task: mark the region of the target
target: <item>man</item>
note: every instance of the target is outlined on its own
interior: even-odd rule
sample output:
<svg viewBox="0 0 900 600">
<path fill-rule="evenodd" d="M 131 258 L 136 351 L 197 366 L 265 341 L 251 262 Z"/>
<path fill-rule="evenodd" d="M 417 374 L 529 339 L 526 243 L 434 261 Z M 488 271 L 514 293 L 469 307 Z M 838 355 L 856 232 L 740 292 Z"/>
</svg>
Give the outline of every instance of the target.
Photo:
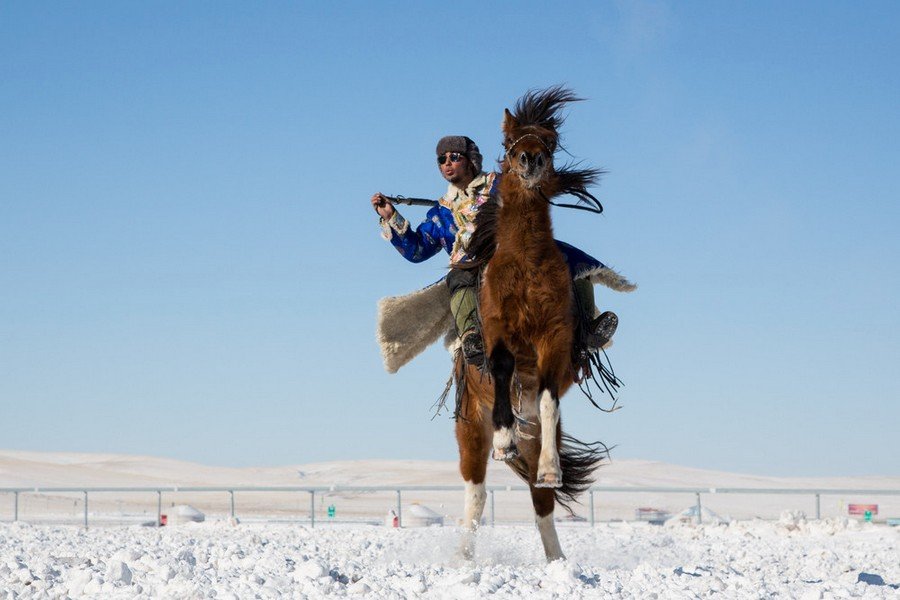
<svg viewBox="0 0 900 600">
<path fill-rule="evenodd" d="M 450 254 L 451 265 L 466 260 L 466 246 L 474 230 L 474 223 L 479 207 L 496 195 L 499 188 L 499 174 L 482 172 L 482 156 L 476 144 L 467 136 L 447 136 L 438 141 L 436 151 L 439 170 L 449 185 L 446 193 L 427 214 L 425 220 L 413 231 L 409 223 L 380 192 L 371 197 L 372 206 L 380 217 L 382 235 L 410 262 L 421 262 L 432 257 L 442 249 Z M 593 319 L 596 312 L 592 283 L 589 278 L 590 271 L 602 267 L 601 263 L 577 249 L 561 242 L 557 242 L 573 273 L 577 305 L 582 307 L 587 345 L 595 350 L 608 344 L 617 326 L 617 315 L 608 311 Z M 478 327 L 475 286 L 477 276 L 476 271 L 452 268 L 446 279 L 451 295 L 451 307 L 466 363 L 481 367 L 484 362 L 483 341 Z"/>
</svg>

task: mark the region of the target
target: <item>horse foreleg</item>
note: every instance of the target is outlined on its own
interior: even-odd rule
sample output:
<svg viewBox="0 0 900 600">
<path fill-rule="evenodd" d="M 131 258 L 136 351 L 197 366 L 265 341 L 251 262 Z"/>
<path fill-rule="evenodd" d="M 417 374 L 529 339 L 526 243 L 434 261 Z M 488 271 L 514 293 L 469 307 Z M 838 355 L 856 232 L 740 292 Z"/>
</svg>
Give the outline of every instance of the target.
<svg viewBox="0 0 900 600">
<path fill-rule="evenodd" d="M 494 393 L 495 399 L 492 413 L 493 433 L 493 459 L 507 461 L 515 459 L 518 455 L 515 438 L 514 419 L 510 396 L 510 388 L 515 367 L 515 358 L 501 340 L 493 349 L 490 356 L 491 366 L 491 371 L 494 381 Z"/>
<path fill-rule="evenodd" d="M 548 389 L 544 389 L 541 394 L 539 407 L 541 427 L 541 449 L 539 457 L 535 486 L 542 488 L 557 488 L 562 486 L 562 474 L 557 443 L 557 432 L 559 421 L 559 397 Z"/>
<path fill-rule="evenodd" d="M 559 408 L 559 400 L 572 380 L 571 364 L 569 358 L 571 347 L 571 328 L 566 324 L 550 329 L 550 334 L 536 343 L 538 359 L 539 385 L 540 394 L 539 401 L 539 411 L 541 427 L 541 447 L 535 485 L 539 487 L 559 488 L 563 485 L 558 445 L 560 415 Z"/>
<path fill-rule="evenodd" d="M 554 491 L 547 489 L 538 489 L 532 486 L 531 493 L 535 514 L 536 525 L 539 531 L 547 560 L 549 562 L 565 557 L 561 549 L 553 517 L 555 498 Z"/>
</svg>

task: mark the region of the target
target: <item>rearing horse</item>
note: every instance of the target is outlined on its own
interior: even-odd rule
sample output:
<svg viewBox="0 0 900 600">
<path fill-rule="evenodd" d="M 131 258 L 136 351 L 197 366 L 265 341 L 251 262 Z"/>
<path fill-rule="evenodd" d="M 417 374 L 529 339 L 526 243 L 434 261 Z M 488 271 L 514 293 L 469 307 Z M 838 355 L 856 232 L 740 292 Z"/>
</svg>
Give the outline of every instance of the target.
<svg viewBox="0 0 900 600">
<path fill-rule="evenodd" d="M 549 210 L 551 197 L 567 192 L 576 193 L 595 181 L 600 170 L 554 169 L 554 155 L 560 145 L 557 130 L 563 121 L 559 112 L 566 103 L 580 100 L 568 89 L 555 87 L 528 93 L 518 101 L 512 113 L 506 109 L 503 124 L 505 154 L 502 162 L 499 202 L 481 207 L 469 251 L 475 256 L 472 266 L 486 264 L 479 293 L 479 307 L 490 379 L 457 359 L 457 381 L 463 381 L 456 431 L 460 452 L 460 469 L 467 486 L 462 554 L 472 556 L 475 528 L 481 517 L 485 500 L 484 479 L 489 450 L 495 459 L 506 461 L 530 486 L 537 524 L 548 561 L 563 557 L 552 517 L 555 501 L 566 505 L 591 484 L 591 474 L 605 455 L 596 447 L 562 434 L 558 401 L 575 380 L 572 353 L 575 317 L 572 282 L 564 257 L 554 241 Z M 519 404 L 513 409 L 513 394 Z"/>
</svg>

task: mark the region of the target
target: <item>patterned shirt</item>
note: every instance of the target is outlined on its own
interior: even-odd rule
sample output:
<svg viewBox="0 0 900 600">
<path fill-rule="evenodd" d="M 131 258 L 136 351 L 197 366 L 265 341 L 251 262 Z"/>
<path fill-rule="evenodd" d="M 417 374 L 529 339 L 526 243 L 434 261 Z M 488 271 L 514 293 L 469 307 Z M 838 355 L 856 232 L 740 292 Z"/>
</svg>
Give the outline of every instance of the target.
<svg viewBox="0 0 900 600">
<path fill-rule="evenodd" d="M 452 213 L 457 230 L 456 237 L 450 253 L 452 262 L 458 262 L 464 257 L 466 248 L 475 228 L 474 221 L 480 206 L 489 200 L 492 194 L 496 194 L 495 184 L 499 183 L 495 173 L 487 174 L 483 173 L 476 177 L 464 191 L 451 184 L 448 187 L 447 193 L 439 200 L 440 205 L 447 207 Z"/>
</svg>

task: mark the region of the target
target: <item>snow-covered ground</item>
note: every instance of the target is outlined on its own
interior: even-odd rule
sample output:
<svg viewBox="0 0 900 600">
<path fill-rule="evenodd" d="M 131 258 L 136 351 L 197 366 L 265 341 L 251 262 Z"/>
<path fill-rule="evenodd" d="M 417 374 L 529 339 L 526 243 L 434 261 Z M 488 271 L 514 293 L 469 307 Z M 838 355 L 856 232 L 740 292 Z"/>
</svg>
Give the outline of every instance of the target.
<svg viewBox="0 0 900 600">
<path fill-rule="evenodd" d="M 159 529 L 136 527 L 91 529 L 7 524 L 0 525 L 0 598 L 257 598 L 315 598 L 352 596 L 372 598 L 689 598 L 713 595 L 724 598 L 760 598 L 778 596 L 793 598 L 895 598 L 900 596 L 900 532 L 888 527 L 838 519 L 810 523 L 790 517 L 781 521 L 749 521 L 717 526 L 655 526 L 644 524 L 565 525 L 559 529 L 567 560 L 545 565 L 536 529 L 522 525 L 480 529 L 475 559 L 467 563 L 456 556 L 456 527 L 399 529 L 371 526 L 336 526 L 311 529 L 307 526 L 234 524 L 222 521 Z"/>
<path fill-rule="evenodd" d="M 19 520 L 14 524 L 10 494 L 0 494 L 0 598 L 272 598 L 349 596 L 382 598 L 688 598 L 715 595 L 725 598 L 761 598 L 777 595 L 794 598 L 900 598 L 900 529 L 845 518 L 847 502 L 879 502 L 879 518 L 900 516 L 899 498 L 866 494 L 822 498 L 822 521 L 807 521 L 799 511 L 813 515 L 814 499 L 804 496 L 704 495 L 704 509 L 743 518 L 727 524 L 712 525 L 599 522 L 595 526 L 559 518 L 560 539 L 568 560 L 546 565 L 535 526 L 505 523 L 531 519 L 527 492 L 497 493 L 498 526 L 479 529 L 475 560 L 466 563 L 456 553 L 462 492 L 404 493 L 404 509 L 417 500 L 445 517 L 445 527 L 400 528 L 328 521 L 326 510 L 331 504 L 346 521 L 380 521 L 396 501 L 394 494 L 335 494 L 317 499 L 317 527 L 308 526 L 309 495 L 237 494 L 238 523 L 229 519 L 227 498 L 181 494 L 165 498 L 164 513 L 176 503 L 199 504 L 208 520 L 171 527 L 111 526 L 103 518 L 131 516 L 133 522 L 156 520 L 156 498 L 143 493 L 91 493 L 91 522 L 105 527 L 80 528 L 80 495 L 22 493 Z M 352 461 L 269 468 L 231 469 L 146 457 L 0 451 L 0 487 L 150 486 L 459 485 L 455 462 Z M 783 479 L 698 470 L 646 461 L 616 461 L 601 470 L 598 485 L 635 486 L 898 489 L 898 477 Z M 651 506 L 675 513 L 695 502 L 686 494 L 658 495 L 636 492 L 597 495 L 597 519 L 633 518 L 636 506 Z M 519 483 L 503 465 L 491 464 L 488 482 L 499 486 Z M 294 522 L 266 523 L 270 517 Z"/>
</svg>

